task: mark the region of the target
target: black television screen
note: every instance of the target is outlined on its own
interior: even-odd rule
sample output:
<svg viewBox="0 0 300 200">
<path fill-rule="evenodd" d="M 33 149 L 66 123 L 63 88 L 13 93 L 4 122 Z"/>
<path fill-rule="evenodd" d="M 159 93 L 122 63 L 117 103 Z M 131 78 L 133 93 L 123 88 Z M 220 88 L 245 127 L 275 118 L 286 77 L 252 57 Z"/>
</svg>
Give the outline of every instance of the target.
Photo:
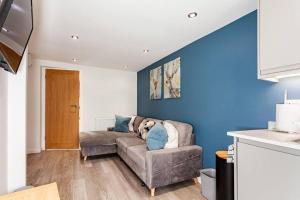
<svg viewBox="0 0 300 200">
<path fill-rule="evenodd" d="M 20 64 L 25 50 L 33 29 L 32 3 L 32 0 L 0 0 L 0 67 L 4 68 L 4 69 L 13 73 L 17 73 Z"/>
</svg>

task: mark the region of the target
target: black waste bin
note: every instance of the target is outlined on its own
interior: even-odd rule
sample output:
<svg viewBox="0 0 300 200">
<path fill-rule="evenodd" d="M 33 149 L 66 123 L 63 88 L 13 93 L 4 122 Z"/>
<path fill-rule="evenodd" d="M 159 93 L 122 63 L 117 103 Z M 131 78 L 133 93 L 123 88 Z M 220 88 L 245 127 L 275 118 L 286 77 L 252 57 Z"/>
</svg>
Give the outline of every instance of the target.
<svg viewBox="0 0 300 200">
<path fill-rule="evenodd" d="M 216 200 L 234 200 L 234 164 L 232 163 L 227 163 L 227 158 L 228 156 L 227 151 L 217 151 L 216 154 Z"/>
</svg>

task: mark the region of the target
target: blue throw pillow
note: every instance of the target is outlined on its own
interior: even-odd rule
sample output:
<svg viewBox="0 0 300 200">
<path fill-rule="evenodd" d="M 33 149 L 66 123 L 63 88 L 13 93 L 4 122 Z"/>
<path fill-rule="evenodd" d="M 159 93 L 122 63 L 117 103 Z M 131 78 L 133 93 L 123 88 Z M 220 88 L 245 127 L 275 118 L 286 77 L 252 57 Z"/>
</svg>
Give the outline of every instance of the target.
<svg viewBox="0 0 300 200">
<path fill-rule="evenodd" d="M 167 131 L 162 124 L 158 123 L 156 123 L 155 126 L 154 126 L 149 130 L 146 141 L 148 149 L 151 150 L 156 150 L 163 149 L 168 140 L 168 136 Z"/>
<path fill-rule="evenodd" d="M 128 125 L 131 119 L 130 117 L 124 117 L 116 115 L 116 120 L 115 124 L 114 131 L 121 132 L 129 132 L 129 128 Z"/>
</svg>

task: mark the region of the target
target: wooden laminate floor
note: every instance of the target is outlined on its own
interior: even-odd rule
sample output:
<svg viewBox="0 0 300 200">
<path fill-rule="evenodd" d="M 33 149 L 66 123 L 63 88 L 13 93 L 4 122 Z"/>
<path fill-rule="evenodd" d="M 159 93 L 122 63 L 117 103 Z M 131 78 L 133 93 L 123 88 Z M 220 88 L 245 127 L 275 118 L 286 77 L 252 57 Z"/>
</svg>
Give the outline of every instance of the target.
<svg viewBox="0 0 300 200">
<path fill-rule="evenodd" d="M 53 182 L 57 182 L 59 189 L 61 200 L 141 200 L 149 199 L 154 200 L 205 200 L 205 198 L 200 195 L 200 184 L 195 185 L 192 180 L 164 187 L 158 188 L 155 197 L 150 197 L 149 190 L 145 187 L 141 186 L 141 182 L 138 178 L 118 156 L 91 157 L 84 163 L 80 158 L 79 151 L 45 151 L 39 154 L 32 154 L 27 157 L 27 176 L 28 184 L 37 186 Z"/>
</svg>

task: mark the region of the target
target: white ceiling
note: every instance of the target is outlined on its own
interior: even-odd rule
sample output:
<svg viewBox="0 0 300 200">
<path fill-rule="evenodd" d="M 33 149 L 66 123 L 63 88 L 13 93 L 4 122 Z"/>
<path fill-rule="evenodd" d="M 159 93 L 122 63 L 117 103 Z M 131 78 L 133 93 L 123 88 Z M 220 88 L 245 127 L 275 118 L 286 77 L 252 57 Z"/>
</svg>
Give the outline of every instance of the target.
<svg viewBox="0 0 300 200">
<path fill-rule="evenodd" d="M 175 51 L 200 38 L 220 28 L 253 11 L 257 8 L 256 0 L 83 0 L 33 0 L 34 12 L 34 32 L 30 44 L 30 51 L 36 58 L 60 61 L 65 62 L 72 62 L 72 58 L 78 58 L 78 64 L 108 68 L 123 69 L 126 64 L 129 70 L 138 71 Z M 191 12 L 198 12 L 198 17 L 191 19 L 187 18 L 187 14 Z M 69 38 L 74 34 L 78 35 L 80 39 L 75 41 Z M 150 49 L 148 54 L 143 53 L 143 49 Z"/>
</svg>

